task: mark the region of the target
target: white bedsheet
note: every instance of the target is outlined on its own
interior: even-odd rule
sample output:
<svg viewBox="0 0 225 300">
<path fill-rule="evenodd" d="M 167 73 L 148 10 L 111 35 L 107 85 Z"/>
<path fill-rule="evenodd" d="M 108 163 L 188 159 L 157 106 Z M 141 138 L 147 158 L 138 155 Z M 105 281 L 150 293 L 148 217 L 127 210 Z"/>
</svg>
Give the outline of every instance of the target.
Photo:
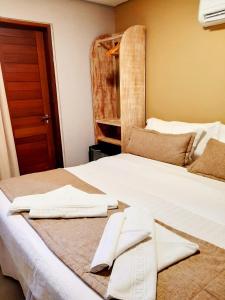
<svg viewBox="0 0 225 300">
<path fill-rule="evenodd" d="M 183 168 L 170 165 L 127 154 L 123 154 L 106 158 L 84 165 L 67 169 L 67 170 L 106 193 L 117 197 L 129 205 L 139 205 L 148 209 L 158 219 L 174 227 L 219 246 L 225 248 L 225 183 L 205 178 L 189 173 Z M 21 283 L 26 294 L 26 299 L 32 299 L 33 295 L 36 300 L 78 300 L 97 300 L 102 299 L 84 283 L 53 254 L 26 221 L 20 216 L 6 216 L 10 201 L 0 192 L 0 260 L 4 273 L 17 278 Z"/>
</svg>

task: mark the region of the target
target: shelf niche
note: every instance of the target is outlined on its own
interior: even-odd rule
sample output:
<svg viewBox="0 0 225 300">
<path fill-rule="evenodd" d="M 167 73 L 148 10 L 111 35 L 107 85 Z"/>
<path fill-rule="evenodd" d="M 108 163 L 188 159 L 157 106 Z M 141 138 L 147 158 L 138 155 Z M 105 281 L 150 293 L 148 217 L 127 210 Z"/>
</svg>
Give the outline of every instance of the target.
<svg viewBox="0 0 225 300">
<path fill-rule="evenodd" d="M 94 42 L 91 51 L 91 77 L 92 81 L 93 111 L 95 136 L 96 144 L 100 141 L 120 146 L 124 152 L 129 139 L 130 129 L 134 126 L 141 127 L 145 127 L 145 27 L 140 25 L 129 27 L 123 34 L 104 35 L 97 37 Z M 109 55 L 109 50 L 115 48 L 119 48 L 119 51 Z"/>
</svg>

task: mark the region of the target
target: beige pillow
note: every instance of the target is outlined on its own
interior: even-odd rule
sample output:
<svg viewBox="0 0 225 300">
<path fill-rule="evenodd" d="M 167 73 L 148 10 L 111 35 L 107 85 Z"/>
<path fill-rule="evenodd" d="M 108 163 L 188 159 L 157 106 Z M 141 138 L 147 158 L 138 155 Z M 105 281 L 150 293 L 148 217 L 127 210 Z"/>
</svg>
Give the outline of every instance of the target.
<svg viewBox="0 0 225 300">
<path fill-rule="evenodd" d="M 210 139 L 207 145 L 203 154 L 193 163 L 188 167 L 188 171 L 196 174 L 204 176 L 223 181 L 225 181 L 225 143 L 219 141 L 215 139 Z"/>
<path fill-rule="evenodd" d="M 145 129 L 137 128 L 132 128 L 130 139 L 128 144 L 126 148 L 126 152 L 136 155 L 168 163 L 173 164 L 180 166 L 184 166 L 189 163 L 189 156 L 192 149 L 193 144 L 195 136 L 195 133 L 179 134 L 165 134 Z"/>
</svg>

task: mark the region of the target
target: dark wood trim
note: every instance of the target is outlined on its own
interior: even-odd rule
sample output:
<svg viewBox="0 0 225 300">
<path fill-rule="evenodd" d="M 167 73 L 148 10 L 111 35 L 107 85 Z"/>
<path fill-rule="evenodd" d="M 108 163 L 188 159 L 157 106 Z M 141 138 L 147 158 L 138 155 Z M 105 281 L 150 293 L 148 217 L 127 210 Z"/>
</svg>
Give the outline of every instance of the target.
<svg viewBox="0 0 225 300">
<path fill-rule="evenodd" d="M 49 25 L 48 25 L 44 34 L 44 41 L 46 49 L 46 60 L 48 75 L 49 82 L 50 102 L 51 109 L 53 113 L 52 119 L 53 125 L 53 132 L 55 144 L 57 166 L 59 167 L 63 167 L 64 166 L 63 162 L 61 137 L 60 128 L 59 116 L 58 105 L 57 95 L 56 82 L 55 73 L 54 60 L 52 42 L 51 26 Z"/>
<path fill-rule="evenodd" d="M 46 24 L 28 21 L 16 20 L 8 18 L 4 18 L 0 17 L 0 25 L 9 28 L 26 29 L 35 30 L 39 30 L 43 32 L 44 40 L 46 55 L 46 62 L 48 75 L 48 79 L 50 102 L 52 116 L 53 136 L 55 145 L 55 149 L 56 161 L 57 167 L 63 167 L 64 165 L 63 161 L 62 148 L 61 136 L 60 127 L 59 117 L 58 104 L 56 84 L 55 72 L 53 51 L 52 42 L 51 24 Z"/>
<path fill-rule="evenodd" d="M 47 71 L 49 72 L 48 77 L 49 83 L 50 102 L 52 114 L 54 114 L 54 118 L 52 119 L 53 123 L 53 131 L 55 144 L 56 154 L 56 158 L 57 166 L 59 167 L 63 167 L 62 145 L 60 129 L 59 115 L 58 104 L 56 86 L 55 72 L 54 61 L 52 43 L 52 38 L 51 27 L 49 24 L 46 28 L 46 31 L 44 35 L 44 41 L 46 48 L 46 57 Z"/>
<path fill-rule="evenodd" d="M 50 27 L 50 25 L 49 24 L 45 24 L 36 22 L 26 21 L 14 19 L 0 17 L 0 24 L 5 26 L 8 27 L 19 28 L 29 28 L 33 30 L 37 30 L 37 28 L 40 29 L 44 29 Z"/>
</svg>

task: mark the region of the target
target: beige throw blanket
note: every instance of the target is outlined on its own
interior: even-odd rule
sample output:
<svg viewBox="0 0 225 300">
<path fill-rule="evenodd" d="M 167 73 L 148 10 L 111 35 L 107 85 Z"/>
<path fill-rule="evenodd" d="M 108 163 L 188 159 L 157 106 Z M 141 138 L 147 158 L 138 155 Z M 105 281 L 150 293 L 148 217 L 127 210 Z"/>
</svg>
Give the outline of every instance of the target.
<svg viewBox="0 0 225 300">
<path fill-rule="evenodd" d="M 97 274 L 89 273 L 90 265 L 100 240 L 108 218 L 71 219 L 67 220 L 61 219 L 54 219 L 32 220 L 28 219 L 27 214 L 22 214 L 29 224 L 33 227 L 49 248 L 57 256 L 77 275 L 89 286 L 104 298 L 109 281 L 110 271 L 103 271 Z M 173 229 L 161 223 L 160 224 L 183 237 L 199 245 L 200 249 L 200 253 L 178 263 L 159 273 L 158 277 L 157 294 L 157 299 L 180 300 L 193 299 L 197 300 L 218 299 L 225 299 L 225 250 L 219 248 L 215 246 L 186 234 Z M 68 184 L 89 193 L 102 193 L 98 190 L 63 169 L 56 170 L 22 176 L 21 177 L 8 179 L 0 182 L 0 188 L 11 201 L 16 197 L 32 194 L 44 193 Z M 119 208 L 113 211 L 109 211 L 109 215 L 122 210 L 127 206 L 123 203 L 119 203 Z"/>
</svg>

